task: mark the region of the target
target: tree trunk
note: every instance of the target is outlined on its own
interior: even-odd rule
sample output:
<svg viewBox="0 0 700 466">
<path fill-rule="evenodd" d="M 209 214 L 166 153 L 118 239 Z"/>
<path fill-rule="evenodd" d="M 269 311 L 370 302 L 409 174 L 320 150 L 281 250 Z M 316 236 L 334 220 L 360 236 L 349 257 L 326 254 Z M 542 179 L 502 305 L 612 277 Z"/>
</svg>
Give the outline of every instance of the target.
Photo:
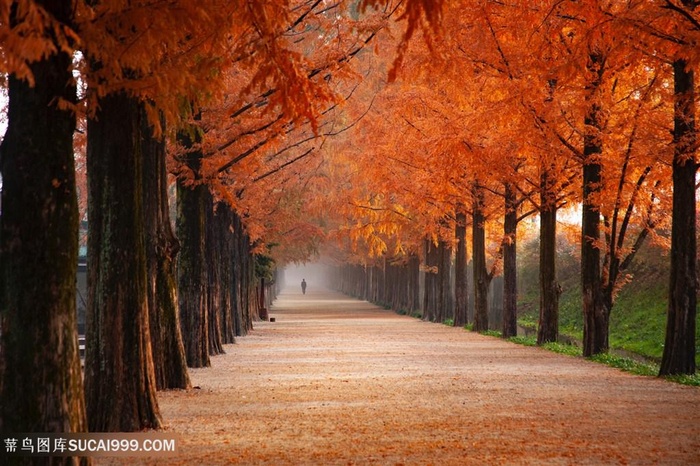
<svg viewBox="0 0 700 466">
<path fill-rule="evenodd" d="M 554 200 L 549 192 L 549 184 L 547 180 L 548 171 L 544 171 L 542 175 L 543 179 L 540 188 L 540 237 L 539 272 L 540 294 L 540 307 L 537 344 L 542 345 L 548 342 L 556 342 L 558 338 L 558 303 L 561 290 L 556 278 L 556 225 L 557 209 Z"/>
<path fill-rule="evenodd" d="M 414 312 L 420 308 L 420 258 L 416 255 L 412 255 L 409 260 L 410 301 L 409 310 Z"/>
<path fill-rule="evenodd" d="M 475 313 L 474 330 L 478 332 L 486 331 L 489 329 L 488 314 L 488 294 L 490 283 L 492 278 L 488 272 L 486 267 L 485 240 L 485 217 L 483 211 L 483 194 L 478 186 L 474 186 L 474 193 L 472 235 L 474 284 L 475 304 Z"/>
<path fill-rule="evenodd" d="M 438 246 L 437 254 L 438 256 L 438 274 L 437 278 L 438 300 L 436 310 L 435 321 L 441 323 L 448 319 L 453 317 L 452 309 L 451 288 L 451 249 L 446 241 L 440 240 Z"/>
<path fill-rule="evenodd" d="M 209 188 L 201 183 L 190 188 L 183 185 L 180 179 L 177 185 L 177 230 L 181 245 L 178 261 L 179 308 L 182 333 L 188 367 L 210 367 L 209 350 L 207 296 L 207 266 L 205 240 L 206 236 L 205 225 L 205 199 Z"/>
<path fill-rule="evenodd" d="M 253 315 L 256 299 L 254 295 L 254 274 L 253 257 L 251 253 L 251 247 L 249 235 L 244 231 L 240 216 L 234 213 L 234 223 L 233 230 L 235 238 L 235 253 L 233 258 L 235 283 L 235 287 L 237 295 L 236 304 L 236 336 L 243 336 L 253 329 Z"/>
<path fill-rule="evenodd" d="M 233 254 L 234 234 L 232 233 L 233 227 L 233 213 L 230 206 L 224 202 L 219 202 L 217 209 L 217 215 L 220 226 L 220 230 L 224 233 L 220 239 L 217 263 L 219 267 L 220 285 L 222 289 L 220 304 L 220 315 L 221 317 L 220 326 L 223 344 L 228 344 L 235 343 L 235 323 L 233 314 L 234 312 L 235 290 L 234 284 L 235 278 L 233 272 Z"/>
<path fill-rule="evenodd" d="M 437 283 L 438 259 L 437 248 L 430 239 L 426 239 L 424 243 L 425 247 L 425 253 L 426 269 L 424 277 L 425 286 L 423 304 L 423 319 L 427 321 L 434 321 L 436 313 L 438 288 Z"/>
<path fill-rule="evenodd" d="M 503 292 L 503 319 L 502 338 L 508 338 L 513 337 L 517 335 L 517 249 L 516 245 L 517 235 L 518 214 L 516 203 L 516 193 L 511 184 L 505 183 L 505 204 L 504 227 L 503 256 L 504 287 Z"/>
<path fill-rule="evenodd" d="M 169 214 L 168 189 L 165 142 L 164 138 L 156 139 L 153 135 L 144 112 L 141 113 L 143 165 L 143 201 L 144 223 L 146 230 L 146 243 L 149 317 L 156 384 L 158 390 L 179 388 L 184 389 L 189 388 L 190 384 L 180 327 L 175 262 L 180 245 L 172 230 Z"/>
<path fill-rule="evenodd" d="M 73 152 L 74 113 L 56 108 L 57 97 L 73 103 L 76 99 L 74 81 L 70 71 L 71 56 L 61 51 L 30 65 L 36 84 L 33 88 L 25 81 L 9 76 L 8 127 L 0 148 L 0 171 L 3 181 L 0 223 L 0 347 L 0 431 L 4 433 L 35 432 L 85 432 L 87 427 L 77 336 L 76 307 L 76 276 L 78 252 L 78 217 Z M 58 21 L 69 25 L 73 7 L 72 2 L 52 2 L 44 7 Z M 54 458 L 56 464 L 71 464 L 74 458 Z M 33 464 L 34 458 L 22 457 L 17 463 Z"/>
<path fill-rule="evenodd" d="M 223 231 L 223 223 L 220 216 L 214 210 L 214 199 L 208 188 L 205 192 L 205 223 L 206 235 L 205 244 L 207 261 L 206 265 L 207 284 L 206 288 L 207 296 L 207 313 L 209 351 L 210 355 L 224 354 L 221 327 L 220 304 L 224 293 L 220 265 L 222 259 L 220 247 L 224 237 L 228 232 Z"/>
<path fill-rule="evenodd" d="M 467 275 L 467 258 L 466 235 L 466 225 L 467 219 L 462 205 L 460 209 L 459 206 L 456 213 L 456 220 L 455 235 L 457 244 L 456 247 L 455 270 L 455 300 L 454 323 L 454 327 L 464 327 L 468 322 L 468 299 L 469 295 Z"/>
<path fill-rule="evenodd" d="M 674 129 L 673 192 L 670 287 L 665 344 L 659 375 L 682 374 L 694 374 L 696 369 L 696 316 L 697 286 L 696 203 L 695 180 L 697 169 L 695 154 L 697 139 L 695 126 L 694 93 L 694 74 L 687 61 L 680 59 L 674 62 L 674 86 L 675 106 Z"/>
<path fill-rule="evenodd" d="M 588 107 L 585 119 L 583 175 L 582 236 L 581 245 L 581 266 L 584 328 L 583 333 L 583 356 L 589 356 L 607 352 L 609 345 L 608 341 L 609 327 L 609 310 L 605 307 L 602 293 L 601 278 L 600 249 L 598 243 L 600 239 L 600 221 L 599 196 L 602 178 L 600 158 L 602 153 L 602 142 L 600 135 L 602 124 L 602 111 L 598 97 L 605 65 L 605 57 L 598 51 L 590 53 L 587 68 L 590 77 L 586 88 L 587 94 L 586 98 Z"/>
<path fill-rule="evenodd" d="M 233 309 L 234 326 L 235 330 L 235 336 L 242 336 L 246 334 L 247 330 L 244 326 L 244 317 L 243 280 L 244 271 L 243 264 L 244 259 L 241 252 L 241 230 L 242 226 L 240 221 L 240 217 L 234 213 L 233 224 L 234 241 L 233 246 L 233 254 L 230 259 L 233 265 L 233 282 L 232 286 L 234 294 Z"/>
<path fill-rule="evenodd" d="M 146 251 L 142 205 L 143 157 L 140 141 L 142 125 L 140 121 L 141 109 L 137 101 L 122 92 L 102 98 L 95 118 L 88 121 L 87 161 L 89 186 L 88 289 L 85 376 L 87 410 L 90 432 L 127 432 L 160 427 L 161 421 L 155 393 L 156 387 L 149 328 Z"/>
</svg>

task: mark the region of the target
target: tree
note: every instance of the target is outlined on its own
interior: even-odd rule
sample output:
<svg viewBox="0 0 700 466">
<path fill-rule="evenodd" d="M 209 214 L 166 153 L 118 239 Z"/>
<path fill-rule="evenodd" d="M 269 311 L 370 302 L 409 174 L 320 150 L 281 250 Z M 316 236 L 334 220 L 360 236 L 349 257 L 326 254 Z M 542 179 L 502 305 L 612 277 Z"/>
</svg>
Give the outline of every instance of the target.
<svg viewBox="0 0 700 466">
<path fill-rule="evenodd" d="M 488 292 L 491 281 L 494 275 L 494 269 L 488 270 L 486 265 L 485 242 L 485 225 L 486 219 L 484 211 L 484 195 L 483 190 L 478 180 L 474 182 L 472 193 L 473 197 L 472 212 L 472 233 L 474 284 L 474 310 L 474 330 L 478 332 L 486 331 L 489 329 L 488 308 Z"/>
<path fill-rule="evenodd" d="M 673 177 L 673 210 L 671 240 L 671 271 L 668 313 L 665 346 L 659 375 L 682 374 L 693 374 L 696 369 L 695 357 L 696 353 L 697 284 L 696 203 L 696 190 L 695 181 L 698 167 L 695 154 L 698 140 L 695 122 L 695 89 L 694 72 L 690 60 L 684 56 L 678 56 L 673 63 L 674 80 Z M 683 0 L 681 5 L 675 5 L 676 11 L 687 19 L 696 32 L 700 28 L 700 21 L 692 15 L 697 5 L 697 1 Z M 674 6 L 673 2 L 668 2 L 670 8 Z"/>
<path fill-rule="evenodd" d="M 85 369 L 86 401 L 90 431 L 99 432 L 128 432 L 160 427 L 162 423 L 155 394 L 156 388 L 149 321 L 146 240 L 143 208 L 143 138 L 149 138 L 150 134 L 143 134 L 143 105 L 122 91 L 100 98 L 100 109 L 88 123 L 88 145 L 87 154 L 89 194 L 88 275 L 88 295 Z"/>
<path fill-rule="evenodd" d="M 192 126 L 189 133 L 184 131 L 180 133 L 180 138 L 189 149 L 184 162 L 190 173 L 189 187 L 180 176 L 177 186 L 177 233 L 181 246 L 178 262 L 179 304 L 180 319 L 188 367 L 208 367 L 210 363 L 209 355 L 208 290 L 206 236 L 207 198 L 211 196 L 207 186 L 203 181 L 200 173 L 202 153 L 196 146 L 200 140 L 198 129 Z"/>
<path fill-rule="evenodd" d="M 697 164 L 694 153 L 697 139 L 695 124 L 694 72 L 689 67 L 689 63 L 683 58 L 674 61 L 674 92 L 676 99 L 674 121 L 673 198 L 673 214 L 671 238 L 671 268 L 669 300 L 666 336 L 660 374 L 664 375 L 677 374 L 693 374 L 695 370 L 695 331 L 697 291 L 697 264 L 695 183 Z"/>
<path fill-rule="evenodd" d="M 147 116 L 143 111 L 140 118 L 141 143 L 143 158 L 143 200 L 144 225 L 146 236 L 147 277 L 149 320 L 156 384 L 157 389 L 179 388 L 184 389 L 189 388 L 190 384 L 180 327 L 177 286 L 176 259 L 180 245 L 171 227 L 168 197 L 168 180 L 166 168 L 166 146 L 164 137 L 157 137 L 149 124 Z"/>
<path fill-rule="evenodd" d="M 468 322 L 468 296 L 469 298 L 467 267 L 467 251 L 466 240 L 467 218 L 464 205 L 459 204 L 456 210 L 455 235 L 456 239 L 455 274 L 455 299 L 454 322 L 454 327 L 464 327 Z"/>
<path fill-rule="evenodd" d="M 0 3 L 0 50 L 3 55 L 0 70 L 8 75 L 9 92 L 8 127 L 0 148 L 0 172 L 3 182 L 0 223 L 0 415 L 0 431 L 5 432 L 84 432 L 87 427 L 77 336 L 75 284 L 78 252 L 78 216 L 73 155 L 73 134 L 76 124 L 75 110 L 76 90 L 72 74 L 73 2 L 39 2 Z M 25 35 L 37 38 L 31 48 L 23 41 Z M 73 458 L 63 458 L 55 463 L 72 463 Z M 20 458 L 17 463 L 31 463 L 31 458 Z"/>
</svg>

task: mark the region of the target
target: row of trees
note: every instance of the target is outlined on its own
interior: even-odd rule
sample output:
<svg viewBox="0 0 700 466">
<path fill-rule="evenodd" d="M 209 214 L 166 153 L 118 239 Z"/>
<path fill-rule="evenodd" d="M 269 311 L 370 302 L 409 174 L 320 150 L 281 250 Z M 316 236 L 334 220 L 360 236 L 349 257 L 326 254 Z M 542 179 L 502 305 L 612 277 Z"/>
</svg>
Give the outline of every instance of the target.
<svg viewBox="0 0 700 466">
<path fill-rule="evenodd" d="M 581 245 L 585 354 L 607 350 L 607 320 L 633 254 L 648 237 L 661 242 L 671 228 L 672 289 L 663 373 L 694 372 L 695 316 L 695 69 L 698 58 L 698 19 L 695 1 L 596 2 L 550 1 L 505 3 L 486 0 L 438 1 L 355 1 L 202 2 L 1 0 L 0 5 L 0 49 L 9 97 L 7 132 L 0 147 L 3 187 L 0 226 L 0 299 L 2 431 L 136 430 L 161 425 L 154 389 L 187 385 L 186 365 L 201 367 L 228 341 L 249 329 L 258 307 L 254 270 L 259 253 L 271 254 L 281 262 L 308 259 L 328 237 L 343 245 L 342 261 L 362 264 L 379 255 L 393 264 L 372 279 L 393 281 L 386 298 L 411 308 L 421 304 L 436 321 L 448 307 L 446 265 L 456 248 L 455 324 L 466 321 L 466 243 L 471 238 L 476 304 L 475 329 L 488 328 L 485 306 L 489 281 L 502 270 L 505 280 L 504 336 L 514 333 L 516 295 L 514 267 L 519 222 L 537 213 L 541 237 L 541 343 L 556 338 L 558 287 L 555 268 L 557 213 L 564 206 L 582 205 Z M 75 333 L 75 276 L 79 212 L 76 192 L 87 193 L 89 288 L 84 390 Z M 177 224 L 174 232 L 168 217 L 168 172 L 178 180 Z M 419 256 L 431 282 L 422 304 L 414 294 Z M 76 182 L 75 160 L 85 139 L 87 187 Z M 402 33 L 392 23 L 407 19 Z M 673 210 L 672 226 L 661 213 Z"/>
<path fill-rule="evenodd" d="M 298 218 L 303 206 L 297 196 L 322 161 L 316 154 L 324 139 L 347 128 L 338 109 L 359 86 L 363 61 L 356 59 L 377 34 L 397 17 L 408 19 L 407 39 L 417 25 L 436 20 L 426 0 L 394 4 L 385 1 L 351 2 L 302 1 L 248 2 L 175 0 L 171 2 L 106 0 L 95 1 L 1 0 L 0 5 L 0 66 L 8 96 L 8 127 L 0 148 L 0 171 L 3 181 L 0 226 L 0 390 L 2 394 L 0 430 L 6 432 L 132 431 L 161 426 L 155 389 L 189 386 L 186 366 L 201 367 L 228 342 L 249 330 L 261 304 L 260 290 L 270 269 L 261 255 L 282 238 L 290 246 L 277 248 L 280 260 L 307 258 L 319 236 L 318 229 Z M 88 240 L 88 306 L 84 385 L 78 350 L 75 305 L 79 210 L 77 198 L 87 194 Z M 168 201 L 168 172 L 177 179 L 177 225 L 173 232 Z M 75 161 L 84 149 L 87 186 L 77 183 Z"/>
<path fill-rule="evenodd" d="M 389 274 L 383 262 L 408 263 L 413 255 L 421 255 L 426 273 L 426 309 L 433 298 L 443 303 L 447 249 L 455 250 L 455 325 L 464 325 L 466 288 L 466 242 L 471 240 L 476 331 L 488 329 L 487 297 L 490 280 L 497 274 L 504 273 L 504 337 L 514 336 L 517 298 L 515 266 L 519 228 L 523 219 L 536 214 L 540 238 L 540 312 L 538 342 L 556 341 L 558 330 L 558 301 L 561 290 L 556 277 L 557 216 L 561 211 L 578 212 L 585 356 L 607 351 L 609 319 L 619 289 L 632 280 L 627 270 L 640 247 L 649 240 L 670 246 L 671 274 L 666 341 L 661 374 L 694 373 L 696 348 L 696 216 L 695 187 L 697 140 L 694 71 L 698 62 L 699 20 L 696 1 L 661 1 L 643 2 L 567 2 L 507 3 L 488 1 L 453 2 L 444 7 L 443 36 L 437 55 L 417 41 L 404 54 L 397 81 L 380 93 L 361 128 L 333 150 L 345 157 L 345 169 L 332 174 L 339 184 L 349 178 L 348 189 L 331 200 L 329 205 L 342 205 L 345 218 L 331 229 L 343 244 L 355 246 L 354 253 L 341 258 L 373 269 L 375 257 L 380 257 L 381 274 Z M 435 312 L 423 312 L 429 318 L 440 319 L 440 304 Z"/>
</svg>

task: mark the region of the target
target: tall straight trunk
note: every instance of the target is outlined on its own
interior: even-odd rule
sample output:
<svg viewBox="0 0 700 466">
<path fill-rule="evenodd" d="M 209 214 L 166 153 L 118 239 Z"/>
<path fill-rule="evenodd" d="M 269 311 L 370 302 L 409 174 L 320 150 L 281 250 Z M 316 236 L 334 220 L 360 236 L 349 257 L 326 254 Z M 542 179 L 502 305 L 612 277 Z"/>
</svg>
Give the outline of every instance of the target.
<svg viewBox="0 0 700 466">
<path fill-rule="evenodd" d="M 177 233 L 181 246 L 178 262 L 179 313 L 187 363 L 189 367 L 206 367 L 210 366 L 208 327 L 208 291 L 206 235 L 206 215 L 208 188 L 199 178 L 202 153 L 198 150 L 191 150 L 186 156 L 185 162 L 195 177 L 194 186 L 184 186 L 182 179 L 177 182 Z M 199 142 L 197 134 L 180 133 L 179 138 L 186 147 L 190 147 Z"/>
<path fill-rule="evenodd" d="M 88 293 L 85 371 L 86 399 L 89 427 L 93 432 L 127 432 L 161 427 L 161 419 L 155 394 L 156 386 L 149 327 L 147 268 L 143 206 L 143 157 L 141 143 L 141 106 L 137 100 L 120 92 L 103 97 L 95 117 L 88 122 L 87 160 L 89 195 L 88 214 L 89 222 L 88 245 Z"/>
<path fill-rule="evenodd" d="M 455 231 L 456 244 L 455 271 L 455 290 L 454 327 L 464 327 L 468 322 L 468 299 L 469 295 L 467 275 L 467 261 L 466 228 L 467 218 L 464 210 L 464 206 L 457 207 Z"/>
<path fill-rule="evenodd" d="M 234 236 L 231 232 L 233 228 L 233 213 L 230 206 L 224 202 L 219 202 L 216 209 L 218 221 L 220 224 L 220 231 L 224 233 L 220 238 L 217 263 L 219 268 L 219 273 L 220 285 L 222 289 L 220 296 L 220 328 L 223 344 L 230 344 L 235 342 L 234 302 L 235 300 L 233 267 L 233 252 Z"/>
<path fill-rule="evenodd" d="M 409 274 L 410 292 L 409 311 L 417 311 L 420 307 L 420 258 L 416 255 L 412 255 L 409 260 Z"/>
<path fill-rule="evenodd" d="M 251 250 L 250 237 L 244 230 L 240 215 L 235 215 L 234 220 L 234 234 L 236 238 L 236 243 L 234 259 L 234 263 L 237 267 L 236 280 L 237 280 L 236 287 L 238 295 L 238 304 L 237 315 L 240 319 L 240 327 L 237 328 L 237 336 L 243 336 L 253 329 L 253 318 L 256 299 L 254 295 L 254 287 L 255 283 L 254 276 L 253 256 Z"/>
<path fill-rule="evenodd" d="M 478 332 L 489 330 L 488 313 L 488 296 L 489 288 L 492 277 L 487 270 L 486 264 L 485 241 L 485 217 L 483 211 L 483 193 L 480 188 L 475 184 L 474 190 L 472 234 L 474 286 L 475 304 L 475 313 L 474 330 Z"/>
<path fill-rule="evenodd" d="M 675 100 L 674 131 L 673 196 L 670 287 L 665 344 L 659 375 L 682 374 L 691 374 L 695 372 L 696 339 L 697 269 L 695 180 L 697 169 L 695 154 L 697 139 L 695 124 L 695 111 L 694 74 L 687 61 L 680 59 L 674 62 L 674 92 Z"/>
<path fill-rule="evenodd" d="M 511 184 L 506 183 L 504 200 L 505 204 L 504 227 L 503 256 L 503 276 L 504 280 L 503 299 L 503 319 L 502 338 L 508 338 L 517 336 L 517 233 L 518 217 L 516 192 Z"/>
<path fill-rule="evenodd" d="M 234 214 L 233 223 L 233 232 L 234 238 L 233 249 L 233 253 L 230 259 L 233 265 L 233 282 L 232 286 L 234 294 L 233 309 L 234 326 L 235 330 L 235 336 L 244 336 L 247 332 L 244 322 L 244 317 L 243 280 L 244 271 L 243 264 L 244 259 L 241 252 L 241 232 L 242 226 L 239 215 Z"/>
<path fill-rule="evenodd" d="M 209 355 L 216 355 L 224 353 L 222 340 L 220 308 L 221 298 L 224 292 L 221 281 L 221 271 L 218 263 L 223 259 L 220 255 L 220 247 L 224 234 L 221 219 L 214 210 L 214 200 L 210 190 L 205 191 L 205 225 L 206 235 L 205 244 L 207 261 L 206 265 L 207 284 L 206 288 L 207 296 L 207 312 Z"/>
<path fill-rule="evenodd" d="M 582 225 L 581 254 L 581 267 L 584 327 L 583 332 L 583 356 L 590 356 L 608 351 L 608 342 L 609 328 L 609 312 L 604 303 L 601 280 L 600 249 L 598 243 L 600 239 L 600 222 L 599 195 L 602 178 L 602 169 L 600 159 L 602 152 L 602 142 L 600 136 L 602 125 L 602 111 L 598 97 L 605 65 L 605 58 L 601 52 L 595 51 L 590 53 L 587 68 L 589 79 L 586 89 L 587 110 L 584 120 L 585 127 L 584 140 Z"/>
<path fill-rule="evenodd" d="M 437 274 L 439 266 L 437 248 L 430 239 L 424 239 L 425 251 L 426 270 L 424 276 L 425 286 L 423 304 L 423 319 L 427 321 L 434 321 L 436 313 L 438 288 L 438 283 Z"/>
<path fill-rule="evenodd" d="M 451 293 L 451 249 L 446 241 L 440 240 L 438 244 L 438 282 L 437 286 L 438 290 L 438 299 L 435 318 L 435 322 L 444 322 L 445 320 L 453 317 Z"/>
<path fill-rule="evenodd" d="M 8 127 L 0 148 L 0 170 L 3 180 L 0 223 L 0 371 L 0 432 L 85 432 L 87 427 L 77 336 L 76 307 L 76 276 L 78 252 L 78 210 L 74 167 L 73 140 L 75 117 L 72 112 L 57 108 L 58 98 L 75 103 L 76 91 L 70 69 L 72 56 L 61 51 L 29 65 L 37 84 L 32 88 L 25 81 L 9 76 Z M 73 8 L 72 1 L 59 2 L 39 2 L 58 21 L 69 25 Z M 54 458 L 56 464 L 71 464 L 74 458 Z M 17 458 L 18 464 L 33 464 L 33 457 Z"/>
<path fill-rule="evenodd" d="M 540 243 L 539 266 L 540 301 L 539 319 L 537 339 L 537 344 L 542 345 L 548 342 L 556 342 L 558 338 L 558 305 L 560 293 L 560 287 L 556 278 L 556 228 L 557 210 L 553 196 L 549 191 L 549 183 L 547 179 L 549 171 L 543 170 L 540 191 Z"/>
<path fill-rule="evenodd" d="M 154 136 L 146 116 L 142 110 L 141 121 L 141 148 L 143 155 L 143 207 L 146 242 L 149 321 L 151 336 L 156 383 L 157 389 L 189 388 L 190 384 L 179 320 L 176 269 L 176 257 L 180 247 L 171 227 L 169 212 L 165 140 Z"/>
</svg>

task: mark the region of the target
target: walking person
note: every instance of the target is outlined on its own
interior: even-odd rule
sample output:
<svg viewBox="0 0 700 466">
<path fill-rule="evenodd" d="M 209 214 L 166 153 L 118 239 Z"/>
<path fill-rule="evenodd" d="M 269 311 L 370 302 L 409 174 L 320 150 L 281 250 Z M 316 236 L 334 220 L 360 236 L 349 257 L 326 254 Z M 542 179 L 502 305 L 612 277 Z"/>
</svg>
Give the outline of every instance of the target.
<svg viewBox="0 0 700 466">
<path fill-rule="evenodd" d="M 305 279 L 302 279 L 301 285 L 302 293 L 305 294 L 307 285 Z"/>
</svg>

